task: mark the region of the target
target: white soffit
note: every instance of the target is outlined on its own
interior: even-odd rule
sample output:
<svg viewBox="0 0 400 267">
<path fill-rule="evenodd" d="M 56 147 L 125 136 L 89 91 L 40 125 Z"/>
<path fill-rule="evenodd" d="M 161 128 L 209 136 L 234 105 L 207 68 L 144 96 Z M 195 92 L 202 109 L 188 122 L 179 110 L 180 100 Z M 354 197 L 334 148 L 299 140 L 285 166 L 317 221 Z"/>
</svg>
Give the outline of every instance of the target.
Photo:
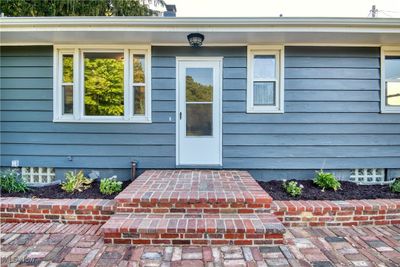
<svg viewBox="0 0 400 267">
<path fill-rule="evenodd" d="M 266 43 L 305 44 L 325 44 L 384 45 L 400 45 L 400 19 L 369 18 L 365 19 L 359 18 L 174 18 L 152 17 L 64 17 L 8 18 L 0 18 L 1 44 L 45 44 L 68 43 L 119 43 L 123 44 L 150 43 L 157 45 L 187 45 L 186 35 L 192 32 L 202 32 L 205 36 L 205 45 L 232 45 Z"/>
</svg>

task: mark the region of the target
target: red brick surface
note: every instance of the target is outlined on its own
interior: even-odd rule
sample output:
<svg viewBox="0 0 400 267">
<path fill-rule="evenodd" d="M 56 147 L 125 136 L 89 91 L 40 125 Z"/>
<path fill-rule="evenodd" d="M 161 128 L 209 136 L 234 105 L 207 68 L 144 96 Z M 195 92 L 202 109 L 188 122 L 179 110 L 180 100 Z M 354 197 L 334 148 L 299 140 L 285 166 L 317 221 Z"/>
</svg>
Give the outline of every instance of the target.
<svg viewBox="0 0 400 267">
<path fill-rule="evenodd" d="M 400 224 L 400 199 L 378 199 L 376 200 L 358 200 L 336 201 L 274 201 L 271 207 L 274 213 L 283 223 L 287 227 L 340 226 L 355 226 Z"/>
<path fill-rule="evenodd" d="M 247 247 L 248 246 L 205 246 L 201 247 L 185 246 L 162 246 L 153 245 L 143 246 L 121 245 L 108 245 L 103 242 L 99 225 L 69 225 L 57 223 L 45 223 L 41 224 L 29 223 L 20 224 L 16 223 L 4 223 L 0 225 L 1 239 L 1 266 L 108 266 L 169 266 L 173 267 L 184 266 L 194 267 L 199 266 L 246 266 L 250 267 L 265 266 L 322 266 L 328 267 L 335 266 L 400 266 L 400 227 L 394 226 L 340 227 L 325 228 L 317 230 L 312 228 L 289 228 L 285 235 L 286 241 L 285 245 Z"/>
<path fill-rule="evenodd" d="M 0 198 L 0 212 L 1 222 L 34 222 L 38 223 L 51 222 L 74 223 L 97 224 L 104 224 L 115 211 L 115 200 L 93 199 L 37 199 L 8 197 L 6 198 Z"/>
<path fill-rule="evenodd" d="M 123 212 L 164 213 L 168 212 L 175 213 L 252 213 L 269 209 L 272 199 L 258 184 L 247 171 L 217 171 L 203 170 L 199 171 L 187 170 L 167 170 L 163 171 L 151 170 L 143 173 L 122 192 L 115 199 L 118 205 L 117 212 Z"/>
<path fill-rule="evenodd" d="M 283 243 L 283 236 L 285 229 L 277 218 L 270 214 L 199 214 L 195 215 L 189 214 L 146 214 L 116 214 L 103 226 L 105 243 L 153 244 L 193 245 L 198 244 L 209 245 L 213 244 L 217 245 L 240 244 L 251 245 Z"/>
<path fill-rule="evenodd" d="M 283 243 L 283 234 L 285 230 L 280 221 L 270 214 L 270 207 L 272 199 L 258 184 L 248 172 L 242 171 L 179 170 L 154 170 L 145 172 L 135 180 L 122 192 L 115 199 L 117 203 L 117 213 L 103 227 L 106 243 L 154 244 L 161 245 L 248 245 L 279 244 Z"/>
</svg>

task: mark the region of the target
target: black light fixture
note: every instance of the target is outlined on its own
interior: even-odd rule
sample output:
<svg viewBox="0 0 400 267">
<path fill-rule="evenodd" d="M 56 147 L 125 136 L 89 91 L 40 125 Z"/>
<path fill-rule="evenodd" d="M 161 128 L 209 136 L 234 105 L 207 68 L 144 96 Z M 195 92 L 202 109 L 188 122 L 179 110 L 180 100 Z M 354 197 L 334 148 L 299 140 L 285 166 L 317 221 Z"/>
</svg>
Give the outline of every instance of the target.
<svg viewBox="0 0 400 267">
<path fill-rule="evenodd" d="M 197 48 L 201 47 L 204 40 L 204 35 L 203 35 L 199 33 L 192 33 L 187 36 L 187 38 L 189 43 L 192 47 Z"/>
</svg>

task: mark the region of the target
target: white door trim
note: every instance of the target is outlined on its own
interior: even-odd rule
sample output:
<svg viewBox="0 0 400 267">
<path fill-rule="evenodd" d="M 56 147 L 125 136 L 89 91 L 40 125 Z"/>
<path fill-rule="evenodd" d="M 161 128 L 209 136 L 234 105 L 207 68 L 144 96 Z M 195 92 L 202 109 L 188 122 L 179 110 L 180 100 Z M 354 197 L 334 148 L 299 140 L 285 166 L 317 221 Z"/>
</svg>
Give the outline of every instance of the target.
<svg viewBox="0 0 400 267">
<path fill-rule="evenodd" d="M 176 167 L 180 167 L 184 166 L 180 164 L 180 135 L 179 122 L 180 102 L 179 73 L 179 63 L 187 61 L 211 61 L 218 62 L 219 66 L 219 77 L 217 77 L 219 85 L 219 110 L 218 108 L 219 114 L 219 150 L 218 148 L 219 154 L 219 164 L 216 165 L 216 167 L 222 167 L 222 134 L 223 136 L 222 127 L 222 121 L 223 99 L 222 95 L 223 91 L 223 57 L 204 57 L 200 56 L 192 57 L 183 57 L 179 56 L 181 57 L 176 57 L 176 101 L 176 134 L 175 132 L 176 138 Z M 192 165 L 195 166 L 203 166 L 201 165 Z"/>
</svg>

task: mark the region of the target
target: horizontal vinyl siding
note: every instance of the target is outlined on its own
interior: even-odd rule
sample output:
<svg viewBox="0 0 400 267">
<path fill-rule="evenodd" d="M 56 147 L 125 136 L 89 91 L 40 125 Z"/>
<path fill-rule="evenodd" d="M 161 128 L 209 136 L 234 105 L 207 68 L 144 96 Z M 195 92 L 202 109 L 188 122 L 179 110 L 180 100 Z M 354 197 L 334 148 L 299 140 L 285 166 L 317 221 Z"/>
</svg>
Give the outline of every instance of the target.
<svg viewBox="0 0 400 267">
<path fill-rule="evenodd" d="M 19 159 L 22 166 L 52 166 L 62 168 L 99 168 L 119 169 L 130 168 L 130 160 L 139 160 L 139 168 L 175 168 L 176 56 L 214 56 L 223 57 L 223 168 L 258 169 L 341 169 L 363 167 L 395 168 L 400 166 L 400 114 L 380 114 L 379 48 L 287 47 L 285 61 L 285 114 L 246 114 L 246 47 L 205 47 L 197 50 L 186 47 L 152 47 L 152 124 L 80 123 L 53 123 L 52 102 L 52 47 L 1 47 L 1 165 L 10 166 L 11 159 Z M 72 161 L 67 160 L 72 155 Z"/>
<path fill-rule="evenodd" d="M 238 84 L 228 81 L 230 88 L 224 88 L 224 113 L 223 120 L 224 168 L 271 169 L 339 169 L 369 167 L 395 168 L 400 166 L 400 114 L 380 114 L 380 61 L 378 48 L 314 47 L 285 47 L 285 114 L 246 114 L 246 84 Z M 241 64 L 235 67 L 245 68 L 247 63 L 243 59 Z"/>
<path fill-rule="evenodd" d="M 137 160 L 139 168 L 170 168 L 175 166 L 175 128 L 174 119 L 171 123 L 168 117 L 175 118 L 174 107 L 165 98 L 164 87 L 159 88 L 153 95 L 153 123 L 149 124 L 81 123 L 53 123 L 53 83 L 52 73 L 53 63 L 53 47 L 1 47 L 1 166 L 9 166 L 12 159 L 19 159 L 22 166 L 44 166 L 64 168 L 130 168 L 130 161 Z M 157 67 L 155 63 L 153 71 L 157 80 Z M 72 161 L 68 160 L 67 156 L 72 156 Z M 175 89 L 175 84 L 170 89 Z"/>
</svg>

